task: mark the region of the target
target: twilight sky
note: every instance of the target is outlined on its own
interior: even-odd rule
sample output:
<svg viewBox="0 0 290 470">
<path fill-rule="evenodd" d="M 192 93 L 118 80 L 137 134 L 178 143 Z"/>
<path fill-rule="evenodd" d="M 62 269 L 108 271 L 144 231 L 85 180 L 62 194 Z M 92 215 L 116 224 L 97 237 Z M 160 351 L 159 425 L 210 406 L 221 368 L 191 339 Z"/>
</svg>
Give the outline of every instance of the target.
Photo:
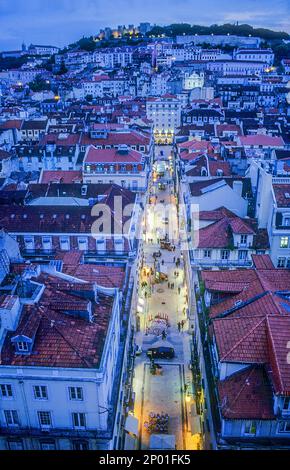
<svg viewBox="0 0 290 470">
<path fill-rule="evenodd" d="M 210 24 L 236 21 L 248 23 L 254 26 L 270 27 L 276 30 L 283 30 L 290 33 L 290 0 L 144 0 L 0 0 L 0 50 L 20 48 L 22 41 L 26 43 L 48 44 L 62 46 L 75 41 L 84 35 L 88 36 L 97 32 L 103 26 L 116 26 L 120 24 L 137 24 L 141 21 L 146 21 L 163 25 L 175 22 L 186 22 L 192 24 Z"/>
</svg>

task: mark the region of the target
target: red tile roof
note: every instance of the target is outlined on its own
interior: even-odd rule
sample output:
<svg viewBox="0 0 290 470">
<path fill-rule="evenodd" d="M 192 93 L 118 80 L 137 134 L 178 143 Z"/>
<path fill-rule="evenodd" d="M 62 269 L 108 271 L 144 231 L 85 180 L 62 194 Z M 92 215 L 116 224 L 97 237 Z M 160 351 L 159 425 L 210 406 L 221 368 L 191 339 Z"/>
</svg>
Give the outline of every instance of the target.
<svg viewBox="0 0 290 470">
<path fill-rule="evenodd" d="M 290 366 L 288 358 L 290 327 L 290 271 L 281 269 L 275 269 L 267 257 L 263 256 L 259 259 L 258 255 L 254 257 L 255 269 L 223 272 L 215 271 L 202 273 L 202 278 L 208 291 L 221 294 L 220 302 L 210 307 L 210 315 L 212 319 L 212 326 L 211 330 L 214 336 L 220 361 L 248 364 L 262 364 L 266 367 L 269 380 L 272 384 L 275 394 L 290 395 Z"/>
<path fill-rule="evenodd" d="M 268 329 L 270 362 L 272 373 L 272 379 L 276 393 L 290 395 L 290 362 L 289 358 L 290 346 L 289 340 L 290 330 L 290 313 L 288 317 L 283 316 L 267 317 Z"/>
<path fill-rule="evenodd" d="M 113 287 L 121 289 L 124 287 L 125 279 L 125 272 L 124 268 L 120 267 L 116 267 L 103 265 L 85 264 L 73 264 L 69 259 L 69 254 L 64 261 L 63 271 L 64 273 L 89 282 L 92 283 L 96 283 L 101 286 L 110 288 Z"/>
<path fill-rule="evenodd" d="M 80 138 L 80 134 L 74 134 L 60 133 L 58 134 L 54 133 L 50 133 L 52 134 L 47 134 L 41 138 L 40 142 L 40 146 L 45 145 L 49 143 L 54 143 L 55 145 L 64 146 L 73 146 L 79 144 Z"/>
<path fill-rule="evenodd" d="M 252 258 L 255 268 L 260 270 L 263 269 L 270 269 L 268 270 L 275 269 L 275 268 L 269 255 L 252 255 Z"/>
<path fill-rule="evenodd" d="M 150 141 L 150 137 L 139 132 L 131 130 L 133 131 L 121 132 L 109 132 L 105 138 L 92 138 L 86 134 L 81 135 L 81 145 L 103 145 L 101 146 L 109 145 L 113 146 L 125 144 L 130 146 L 133 145 L 145 145 L 143 146 L 149 145 Z"/>
<path fill-rule="evenodd" d="M 274 147 L 284 147 L 284 142 L 282 137 L 280 137 L 265 135 L 258 134 L 256 135 L 241 136 L 239 139 L 242 146 L 255 146 Z"/>
<path fill-rule="evenodd" d="M 4 122 L 0 123 L 0 128 L 1 130 L 10 129 L 15 129 L 20 130 L 22 125 L 23 120 L 19 120 L 15 119 L 16 120 L 8 120 Z"/>
<path fill-rule="evenodd" d="M 119 163 L 117 162 L 142 163 L 143 159 L 142 153 L 138 152 L 134 150 L 130 150 L 126 153 L 121 153 L 116 149 L 98 149 L 92 146 L 91 146 L 88 151 L 84 159 L 84 163 L 94 163 L 98 162 L 103 163 Z"/>
<path fill-rule="evenodd" d="M 216 127 L 217 132 L 217 136 L 222 136 L 224 132 L 232 132 L 238 135 L 242 135 L 242 131 L 240 126 L 239 125 L 229 124 L 218 124 Z"/>
<path fill-rule="evenodd" d="M 218 170 L 222 170 L 222 175 L 225 176 L 231 176 L 232 174 L 231 168 L 229 163 L 227 162 L 222 161 L 218 160 L 216 161 L 211 159 L 210 158 L 208 163 L 209 165 L 209 176 L 217 176 L 217 174 Z"/>
<path fill-rule="evenodd" d="M 213 328 L 219 356 L 219 360 L 223 362 L 235 362 L 244 363 L 263 364 L 268 362 L 268 350 L 267 345 L 266 322 L 265 316 L 258 316 L 258 311 L 257 316 L 249 317 L 229 317 L 221 319 L 216 319 L 213 323 Z"/>
<path fill-rule="evenodd" d="M 61 171 L 54 171 L 44 170 L 41 176 L 41 180 L 40 183 L 48 184 L 49 183 L 64 183 L 68 184 L 76 182 L 81 182 L 82 180 L 82 172 L 80 171 L 71 170 Z"/>
<path fill-rule="evenodd" d="M 233 234 L 238 234 L 253 235 L 256 233 L 253 229 L 249 222 L 242 219 L 236 216 L 232 217 L 225 216 L 221 214 L 221 218 L 215 222 L 199 230 L 198 248 L 229 248 L 233 242 Z M 203 212 L 203 220 L 206 220 L 206 212 Z M 212 210 L 209 216 L 212 217 Z"/>
<path fill-rule="evenodd" d="M 287 208 L 290 207 L 290 184 L 273 184 L 273 189 L 276 201 L 278 207 L 283 207 Z"/>
<path fill-rule="evenodd" d="M 232 375 L 224 380 L 219 382 L 218 387 L 220 402 L 220 408 L 222 416 L 227 419 L 270 419 L 274 419 L 272 390 L 266 373 L 263 367 L 253 366 L 238 373 Z"/>
<path fill-rule="evenodd" d="M 187 142 L 177 144 L 178 148 L 181 150 L 187 150 L 192 152 L 201 151 L 211 151 L 214 149 L 213 148 L 210 142 L 206 141 L 200 141 L 192 139 L 193 140 L 185 141 Z"/>
<path fill-rule="evenodd" d="M 93 323 L 78 316 L 73 316 L 65 313 L 66 310 L 75 311 L 87 308 L 88 301 L 82 299 L 81 295 L 77 295 L 79 289 L 81 293 L 86 288 L 93 290 L 91 285 L 83 285 L 62 282 L 54 278 L 47 276 L 45 290 L 38 304 L 24 307 L 18 327 L 16 331 L 7 334 L 1 353 L 1 365 L 27 366 L 61 367 L 70 368 L 97 368 L 100 363 L 109 324 L 111 317 L 114 298 L 98 292 L 98 303 L 92 302 Z M 27 355 L 16 354 L 10 339 L 25 332 L 28 336 L 35 335 L 34 343 L 31 354 Z"/>
</svg>

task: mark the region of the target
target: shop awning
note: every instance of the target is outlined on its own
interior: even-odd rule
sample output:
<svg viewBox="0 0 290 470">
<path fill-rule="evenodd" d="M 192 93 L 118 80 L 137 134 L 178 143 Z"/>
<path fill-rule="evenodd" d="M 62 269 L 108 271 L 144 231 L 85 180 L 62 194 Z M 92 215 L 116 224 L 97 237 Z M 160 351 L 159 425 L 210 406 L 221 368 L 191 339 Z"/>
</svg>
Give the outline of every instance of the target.
<svg viewBox="0 0 290 470">
<path fill-rule="evenodd" d="M 149 447 L 151 449 L 160 450 L 167 449 L 165 450 L 170 450 L 175 449 L 175 435 L 174 435 L 153 434 L 150 438 L 150 442 Z"/>
<path fill-rule="evenodd" d="M 137 448 L 137 439 L 136 437 L 131 435 L 131 434 L 126 433 L 125 437 L 125 441 L 124 448 L 126 450 L 136 450 Z"/>
<path fill-rule="evenodd" d="M 126 419 L 125 426 L 125 430 L 129 433 L 133 435 L 138 436 L 139 420 L 135 417 L 131 415 L 128 415 Z"/>
<path fill-rule="evenodd" d="M 191 429 L 191 433 L 192 435 L 196 434 L 200 434 L 201 432 L 200 417 L 197 415 L 193 416 L 192 415 L 190 421 Z"/>
</svg>

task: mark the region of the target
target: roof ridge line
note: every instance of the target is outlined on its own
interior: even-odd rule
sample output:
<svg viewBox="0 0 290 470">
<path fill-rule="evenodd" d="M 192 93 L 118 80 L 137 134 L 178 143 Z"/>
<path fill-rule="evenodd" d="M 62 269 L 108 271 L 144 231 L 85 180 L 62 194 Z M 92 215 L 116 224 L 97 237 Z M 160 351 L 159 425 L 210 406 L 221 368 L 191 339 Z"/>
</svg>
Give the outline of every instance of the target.
<svg viewBox="0 0 290 470">
<path fill-rule="evenodd" d="M 262 318 L 259 322 L 255 324 L 255 326 L 251 328 L 249 332 L 244 336 L 228 351 L 226 355 L 221 358 L 221 360 L 225 359 L 230 353 L 240 345 L 243 340 L 251 335 L 262 323 L 267 318 L 263 317 Z M 252 317 L 255 318 L 257 317 Z"/>
<path fill-rule="evenodd" d="M 274 343 L 272 333 L 269 322 L 269 315 L 266 315 L 267 331 L 269 335 L 271 342 L 271 348 L 273 352 L 273 354 L 275 358 L 275 364 L 277 367 L 278 375 L 281 389 L 283 389 L 283 383 L 281 375 L 280 369 L 277 358 L 276 351 L 274 347 Z M 273 377 L 273 373 L 272 371 L 272 375 Z"/>
<path fill-rule="evenodd" d="M 233 313 L 238 310 L 248 305 L 249 305 L 259 299 L 262 298 L 270 293 L 269 291 L 265 291 L 260 294 L 258 294 L 255 296 L 245 301 L 240 301 L 242 302 L 237 305 L 234 305 L 232 308 L 228 309 L 222 313 L 216 316 L 214 319 L 221 319 L 225 318 Z"/>
<path fill-rule="evenodd" d="M 55 321 L 52 326 L 57 332 L 64 340 L 70 347 L 73 351 L 74 350 L 81 360 L 87 367 L 91 367 L 90 363 L 84 358 L 78 350 L 64 335 L 58 328 L 55 324 Z M 51 320 L 45 313 L 41 314 L 50 322 L 51 322 Z M 52 310 L 54 310 L 53 308 Z"/>
<path fill-rule="evenodd" d="M 250 371 L 246 378 L 245 377 L 244 383 L 241 387 L 239 392 L 237 394 L 233 401 L 234 404 L 238 399 L 242 392 L 246 386 L 247 380 L 249 380 L 250 376 L 254 373 L 254 370 L 255 366 L 249 366 L 251 370 Z M 228 406 L 227 409 L 230 409 Z"/>
</svg>

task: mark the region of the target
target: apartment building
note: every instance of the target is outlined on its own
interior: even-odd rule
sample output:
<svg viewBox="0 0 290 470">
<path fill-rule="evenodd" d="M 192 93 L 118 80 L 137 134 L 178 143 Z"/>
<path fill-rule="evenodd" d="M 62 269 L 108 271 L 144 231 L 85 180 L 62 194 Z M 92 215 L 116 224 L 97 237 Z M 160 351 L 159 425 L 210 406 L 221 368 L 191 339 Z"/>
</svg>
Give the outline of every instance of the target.
<svg viewBox="0 0 290 470">
<path fill-rule="evenodd" d="M 1 450 L 83 450 L 110 449 L 118 447 L 119 430 L 117 421 L 120 417 L 121 406 L 118 385 L 119 375 L 122 370 L 123 355 L 121 341 L 121 324 L 119 288 L 106 288 L 59 272 L 47 273 L 37 266 L 24 268 L 18 290 L 18 295 L 7 295 L 1 298 L 0 310 L 3 321 L 1 327 L 1 366 L 0 395 L 2 411 L 0 421 L 1 430 L 0 446 Z"/>
<path fill-rule="evenodd" d="M 286 176 L 276 176 L 269 168 L 269 166 L 254 161 L 249 168 L 248 173 L 252 181 L 254 191 L 256 195 L 256 215 L 260 228 L 267 228 L 270 244 L 270 254 L 272 262 L 276 267 L 283 268 L 290 268 L 290 216 L 290 179 Z"/>
<path fill-rule="evenodd" d="M 237 217 L 235 214 L 224 207 L 215 210 L 209 211 L 203 211 L 199 213 L 199 226 L 193 235 L 193 245 L 191 253 L 191 261 L 194 266 L 212 268 L 249 267 L 252 265 L 252 254 L 264 254 L 269 252 L 269 243 L 267 230 L 258 228 L 257 221 L 253 219 Z"/>
<path fill-rule="evenodd" d="M 143 154 L 136 150 L 131 149 L 125 144 L 121 144 L 117 147 L 101 149 L 91 146 L 87 148 L 83 164 L 83 181 L 86 183 L 102 183 L 117 184 L 123 188 L 129 189 L 133 191 L 142 192 L 146 191 L 148 182 L 149 170 L 148 162 Z"/>
<path fill-rule="evenodd" d="M 16 205 L 2 204 L 0 208 L 1 226 L 18 242 L 22 256 L 28 259 L 52 260 L 57 252 L 80 251 L 84 253 L 85 258 L 92 259 L 109 257 L 119 259 L 132 258 L 136 256 L 138 245 L 137 237 L 139 220 L 141 210 L 135 193 L 114 185 L 83 185 L 75 183 L 64 185 L 52 183 L 48 185 L 43 184 L 30 186 L 28 192 L 24 191 L 24 197 L 20 198 Z M 9 196 L 16 201 L 15 191 Z"/>
<path fill-rule="evenodd" d="M 154 135 L 155 141 L 160 143 L 163 142 L 168 143 L 172 142 L 173 136 L 176 129 L 180 126 L 181 120 L 181 104 L 179 100 L 173 95 L 164 95 L 159 98 L 148 98 L 146 102 L 146 115 L 149 120 L 153 122 Z"/>
<path fill-rule="evenodd" d="M 253 255 L 254 269 L 234 270 L 221 272 L 213 271 L 202 271 L 201 279 L 205 289 L 204 297 L 212 325 L 210 331 L 209 345 L 212 376 L 215 389 L 212 395 L 212 408 L 215 414 L 218 445 L 219 449 L 254 449 L 281 448 L 289 446 L 290 427 L 289 414 L 289 378 L 287 361 L 288 333 L 290 326 L 288 299 L 289 271 L 276 269 L 267 255 Z"/>
<path fill-rule="evenodd" d="M 236 50 L 234 54 L 234 58 L 237 60 L 245 61 L 264 62 L 268 65 L 273 65 L 274 61 L 274 54 L 272 50 L 273 49 L 254 49 L 240 48 Z"/>
</svg>

